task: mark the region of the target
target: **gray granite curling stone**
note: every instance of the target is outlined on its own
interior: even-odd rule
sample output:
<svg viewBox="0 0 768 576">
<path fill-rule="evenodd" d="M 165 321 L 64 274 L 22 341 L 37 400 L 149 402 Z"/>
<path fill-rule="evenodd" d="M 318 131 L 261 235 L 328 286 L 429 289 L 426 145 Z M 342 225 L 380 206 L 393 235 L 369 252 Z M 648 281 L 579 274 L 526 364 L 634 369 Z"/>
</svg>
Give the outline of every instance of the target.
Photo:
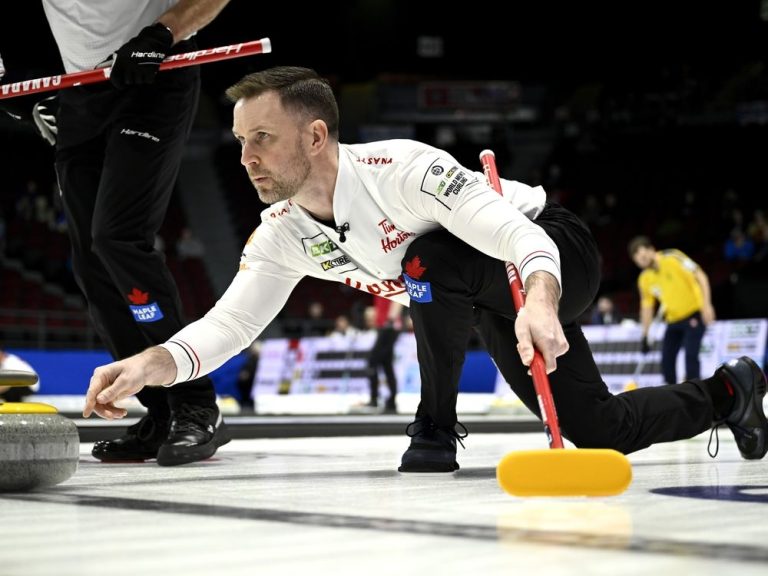
<svg viewBox="0 0 768 576">
<path fill-rule="evenodd" d="M 0 404 L 0 492 L 25 491 L 52 486 L 68 479 L 76 472 L 79 458 L 79 437 L 77 428 L 74 422 L 56 413 L 7 413 L 13 409 L 13 404 Z"/>
</svg>

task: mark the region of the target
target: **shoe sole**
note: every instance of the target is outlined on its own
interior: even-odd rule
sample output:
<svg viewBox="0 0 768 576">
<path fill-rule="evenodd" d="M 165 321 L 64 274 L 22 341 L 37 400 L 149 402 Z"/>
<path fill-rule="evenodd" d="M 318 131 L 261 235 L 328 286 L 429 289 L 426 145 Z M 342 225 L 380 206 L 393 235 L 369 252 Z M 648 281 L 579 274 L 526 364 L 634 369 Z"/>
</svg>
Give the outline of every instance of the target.
<svg viewBox="0 0 768 576">
<path fill-rule="evenodd" d="M 210 458 L 216 453 L 217 449 L 231 441 L 231 437 L 226 425 L 223 421 L 214 434 L 213 438 L 208 443 L 192 448 L 178 448 L 171 446 L 161 446 L 158 452 L 157 459 L 158 466 L 176 466 L 196 462 Z"/>
<path fill-rule="evenodd" d="M 449 473 L 454 472 L 460 469 L 459 463 L 455 462 L 452 464 L 433 464 L 431 465 L 422 463 L 410 465 L 401 465 L 397 470 L 402 473 Z"/>
<path fill-rule="evenodd" d="M 92 453 L 92 456 L 96 459 L 104 463 L 142 463 L 149 460 L 155 459 L 158 455 L 138 455 L 134 454 L 122 455 L 118 457 L 107 455 L 98 455 Z"/>
<path fill-rule="evenodd" d="M 403 472 L 442 473 L 453 472 L 459 469 L 459 465 L 455 460 L 455 453 L 445 450 L 437 450 L 433 448 L 417 448 L 411 447 L 403 456 L 398 471 Z M 449 460 L 452 456 L 454 460 L 451 463 Z"/>
<path fill-rule="evenodd" d="M 94 447 L 91 454 L 94 458 L 102 462 L 109 463 L 122 463 L 133 462 L 131 463 L 142 462 L 154 459 L 157 457 L 157 452 L 121 452 L 112 454 L 105 452 L 101 452 Z M 99 441 L 97 445 L 101 442 L 108 442 L 106 441 Z"/>
</svg>

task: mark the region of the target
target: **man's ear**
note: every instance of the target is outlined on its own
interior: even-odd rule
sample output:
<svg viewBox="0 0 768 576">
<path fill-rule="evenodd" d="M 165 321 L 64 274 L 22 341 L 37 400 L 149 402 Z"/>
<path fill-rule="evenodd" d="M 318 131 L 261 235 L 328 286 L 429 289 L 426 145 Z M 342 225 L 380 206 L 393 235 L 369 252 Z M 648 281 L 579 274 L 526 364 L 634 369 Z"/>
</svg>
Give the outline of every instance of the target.
<svg viewBox="0 0 768 576">
<path fill-rule="evenodd" d="M 318 153 L 325 148 L 329 137 L 329 134 L 327 125 L 322 119 L 317 119 L 310 123 L 309 128 L 312 139 L 311 140 L 311 145 L 310 154 L 314 154 Z"/>
</svg>

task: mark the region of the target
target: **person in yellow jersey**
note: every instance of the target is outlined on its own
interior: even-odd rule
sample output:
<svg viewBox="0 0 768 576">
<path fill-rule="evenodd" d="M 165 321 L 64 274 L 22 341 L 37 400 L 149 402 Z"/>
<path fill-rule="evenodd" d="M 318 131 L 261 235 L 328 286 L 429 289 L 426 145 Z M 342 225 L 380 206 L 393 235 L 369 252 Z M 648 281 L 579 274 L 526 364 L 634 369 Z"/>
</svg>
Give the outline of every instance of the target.
<svg viewBox="0 0 768 576">
<path fill-rule="evenodd" d="M 638 279 L 640 298 L 640 317 L 643 335 L 641 349 L 643 353 L 649 352 L 648 333 L 657 303 L 664 308 L 663 315 L 667 326 L 662 345 L 662 372 L 666 383 L 676 383 L 676 357 L 682 346 L 685 350 L 686 379 L 700 378 L 699 350 L 707 325 L 716 320 L 708 278 L 700 266 L 684 253 L 675 249 L 657 251 L 650 239 L 644 236 L 638 236 L 631 240 L 628 246 L 629 254 L 637 266 L 643 270 Z"/>
</svg>

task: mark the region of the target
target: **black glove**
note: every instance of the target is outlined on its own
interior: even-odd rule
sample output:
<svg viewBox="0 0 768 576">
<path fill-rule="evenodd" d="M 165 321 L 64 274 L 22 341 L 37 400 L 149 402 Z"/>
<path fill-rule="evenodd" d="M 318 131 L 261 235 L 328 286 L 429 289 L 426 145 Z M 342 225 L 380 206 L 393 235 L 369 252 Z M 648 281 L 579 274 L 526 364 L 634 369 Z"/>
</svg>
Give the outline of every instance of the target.
<svg viewBox="0 0 768 576">
<path fill-rule="evenodd" d="M 651 347 L 647 336 L 644 336 L 641 341 L 640 349 L 642 354 L 647 354 L 651 349 Z"/>
<path fill-rule="evenodd" d="M 5 112 L 9 117 L 35 129 L 37 133 L 51 145 L 55 145 L 57 132 L 56 119 L 56 113 L 58 109 L 58 99 L 57 94 L 35 102 L 36 95 L 30 95 L 0 101 L 0 111 Z"/>
<path fill-rule="evenodd" d="M 140 84 L 148 84 L 153 82 L 160 66 L 173 44 L 173 35 L 167 27 L 159 22 L 142 29 L 137 36 L 128 41 L 116 51 L 114 61 L 110 75 L 110 79 L 113 85 L 120 89 L 129 85 Z"/>
</svg>

